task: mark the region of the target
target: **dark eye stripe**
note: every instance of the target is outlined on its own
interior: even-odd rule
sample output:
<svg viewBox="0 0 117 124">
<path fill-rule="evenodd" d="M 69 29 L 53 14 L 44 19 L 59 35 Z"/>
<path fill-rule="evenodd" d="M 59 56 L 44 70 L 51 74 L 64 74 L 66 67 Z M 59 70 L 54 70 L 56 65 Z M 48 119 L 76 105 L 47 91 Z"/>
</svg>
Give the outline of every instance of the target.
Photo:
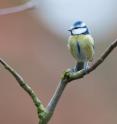
<svg viewBox="0 0 117 124">
<path fill-rule="evenodd" d="M 77 26 L 72 29 L 84 28 L 87 28 L 87 26 Z"/>
</svg>

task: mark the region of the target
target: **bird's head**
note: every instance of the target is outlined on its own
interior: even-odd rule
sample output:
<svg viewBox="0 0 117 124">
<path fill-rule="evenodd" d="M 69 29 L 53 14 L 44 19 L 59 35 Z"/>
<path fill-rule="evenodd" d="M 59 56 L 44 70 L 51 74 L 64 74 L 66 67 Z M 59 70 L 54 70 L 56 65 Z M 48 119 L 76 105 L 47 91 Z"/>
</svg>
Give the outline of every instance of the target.
<svg viewBox="0 0 117 124">
<path fill-rule="evenodd" d="M 68 31 L 72 32 L 71 33 L 71 35 L 79 35 L 84 34 L 85 35 L 89 34 L 89 31 L 87 26 L 84 22 L 80 21 L 76 21 L 73 25 Z"/>
</svg>

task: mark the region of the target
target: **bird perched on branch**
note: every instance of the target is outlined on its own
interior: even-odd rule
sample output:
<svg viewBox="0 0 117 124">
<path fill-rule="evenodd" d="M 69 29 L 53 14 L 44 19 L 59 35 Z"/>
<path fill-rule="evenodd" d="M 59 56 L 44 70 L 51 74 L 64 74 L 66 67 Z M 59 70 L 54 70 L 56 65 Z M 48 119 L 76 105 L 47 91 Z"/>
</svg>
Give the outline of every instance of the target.
<svg viewBox="0 0 117 124">
<path fill-rule="evenodd" d="M 76 64 L 75 69 L 74 67 L 73 71 L 76 72 L 80 70 L 83 69 L 87 70 L 89 61 L 92 61 L 93 60 L 94 52 L 94 41 L 91 35 L 87 26 L 84 22 L 80 21 L 76 21 L 73 25 L 68 31 L 70 31 L 71 35 L 69 38 L 68 43 L 68 47 L 72 55 L 75 59 L 77 63 Z"/>
</svg>

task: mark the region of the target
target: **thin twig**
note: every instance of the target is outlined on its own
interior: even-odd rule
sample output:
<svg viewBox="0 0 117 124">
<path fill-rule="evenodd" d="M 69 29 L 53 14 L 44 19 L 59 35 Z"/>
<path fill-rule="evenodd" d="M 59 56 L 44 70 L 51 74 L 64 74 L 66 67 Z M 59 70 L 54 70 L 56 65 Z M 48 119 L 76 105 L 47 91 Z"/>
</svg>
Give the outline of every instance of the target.
<svg viewBox="0 0 117 124">
<path fill-rule="evenodd" d="M 12 74 L 17 81 L 20 86 L 27 92 L 32 99 L 37 109 L 38 115 L 39 117 L 41 113 L 45 112 L 45 109 L 42 103 L 35 93 L 32 89 L 24 80 L 12 67 L 7 64 L 4 60 L 0 58 L 0 62 L 5 68 L 7 70 Z"/>
<path fill-rule="evenodd" d="M 117 47 L 117 40 L 116 40 L 112 42 L 104 52 L 94 64 L 89 68 L 88 73 L 89 73 L 97 68 L 107 57 L 112 51 L 113 49 Z"/>
</svg>

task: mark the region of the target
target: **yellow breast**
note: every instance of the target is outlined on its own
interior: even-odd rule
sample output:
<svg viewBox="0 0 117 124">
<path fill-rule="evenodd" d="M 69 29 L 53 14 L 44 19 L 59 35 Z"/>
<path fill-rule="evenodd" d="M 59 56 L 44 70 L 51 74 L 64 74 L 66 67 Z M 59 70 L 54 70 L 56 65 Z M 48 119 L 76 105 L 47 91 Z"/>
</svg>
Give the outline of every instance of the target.
<svg viewBox="0 0 117 124">
<path fill-rule="evenodd" d="M 69 48 L 72 55 L 77 61 L 91 61 L 93 60 L 94 52 L 94 42 L 93 38 L 89 35 L 73 35 L 75 36 L 70 36 L 69 40 L 68 41 L 68 48 Z"/>
</svg>

